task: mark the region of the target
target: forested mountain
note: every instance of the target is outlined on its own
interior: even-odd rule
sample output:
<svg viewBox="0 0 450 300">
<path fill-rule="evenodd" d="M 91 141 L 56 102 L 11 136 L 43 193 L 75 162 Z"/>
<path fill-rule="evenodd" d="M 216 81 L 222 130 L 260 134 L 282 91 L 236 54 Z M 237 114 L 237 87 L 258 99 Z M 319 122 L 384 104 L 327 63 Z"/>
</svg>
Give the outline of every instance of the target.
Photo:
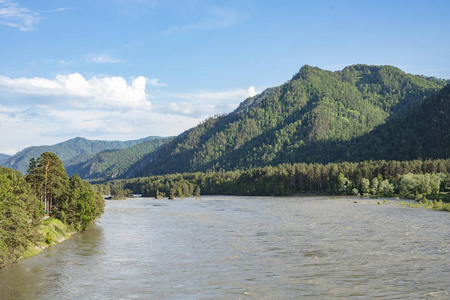
<svg viewBox="0 0 450 300">
<path fill-rule="evenodd" d="M 450 82 L 430 77 L 407 74 L 397 68 L 390 66 L 353 65 L 336 72 L 327 71 L 305 65 L 291 80 L 280 86 L 268 89 L 259 95 L 247 99 L 232 113 L 208 119 L 174 139 L 156 151 L 146 156 L 126 173 L 126 178 L 163 174 L 217 170 L 230 170 L 243 169 L 283 163 L 312 162 L 322 163 L 371 159 L 372 149 L 356 155 L 366 139 L 378 140 L 369 134 L 376 128 L 388 122 L 391 126 L 402 126 L 413 114 L 424 118 L 421 124 L 432 120 L 435 116 L 418 113 L 417 108 L 425 109 L 429 106 L 420 106 L 425 99 L 434 95 Z M 427 151 L 411 152 L 407 159 L 445 156 L 448 149 L 444 151 L 425 152 Z M 428 112 L 440 113 L 440 108 Z M 450 113 L 446 108 L 442 107 L 443 113 Z M 430 125 L 426 130 L 436 130 Z M 443 105 L 438 100 L 433 100 L 439 105 Z M 378 151 L 385 153 L 393 150 Z M 407 126 L 413 125 L 411 120 Z M 423 137 L 420 141 L 427 142 Z"/>
<path fill-rule="evenodd" d="M 82 161 L 82 159 L 87 159 L 91 157 L 90 155 L 96 154 L 102 151 L 112 149 L 122 149 L 153 139 L 158 139 L 158 137 L 149 137 L 137 140 L 123 141 L 110 141 L 90 140 L 83 138 L 77 137 L 64 142 L 49 146 L 37 146 L 29 147 L 8 158 L 8 159 L 2 162 L 2 166 L 11 168 L 19 171 L 23 174 L 25 174 L 29 166 L 30 159 L 39 157 L 43 152 L 50 152 L 54 153 L 64 162 L 72 159 L 76 156 L 81 155 L 78 159 L 78 163 Z"/>
<path fill-rule="evenodd" d="M 2 162 L 7 160 L 10 156 L 10 155 L 0 153 L 0 166 Z"/>
<path fill-rule="evenodd" d="M 418 158 L 450 158 L 450 84 L 446 86 L 435 95 L 423 101 L 419 107 L 414 109 L 409 113 L 403 116 L 378 127 L 373 131 L 350 142 L 347 148 L 345 158 L 355 161 L 384 159 L 387 160 L 410 160 Z"/>
<path fill-rule="evenodd" d="M 171 139 L 169 138 L 155 138 L 127 148 L 122 149 L 106 150 L 96 154 L 88 160 L 77 164 L 72 164 L 68 163 L 66 168 L 68 175 L 77 174 L 84 179 L 110 180 L 122 176 L 125 171 L 138 161 L 145 155 L 154 151 Z M 79 158 L 78 156 L 73 159 Z"/>
</svg>

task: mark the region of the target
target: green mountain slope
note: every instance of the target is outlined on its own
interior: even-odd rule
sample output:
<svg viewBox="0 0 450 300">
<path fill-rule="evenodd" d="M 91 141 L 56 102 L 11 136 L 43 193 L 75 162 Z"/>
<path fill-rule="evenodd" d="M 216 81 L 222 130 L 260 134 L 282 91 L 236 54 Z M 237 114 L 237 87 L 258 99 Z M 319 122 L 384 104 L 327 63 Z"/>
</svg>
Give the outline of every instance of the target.
<svg viewBox="0 0 450 300">
<path fill-rule="evenodd" d="M 409 113 L 401 117 L 378 127 L 370 133 L 352 141 L 347 145 L 344 157 L 355 161 L 370 160 L 410 160 L 420 158 L 429 158 L 433 159 L 450 157 L 450 83 L 435 95 L 423 101 L 419 107 L 414 109 Z"/>
<path fill-rule="evenodd" d="M 63 162 L 69 160 L 79 155 L 92 155 L 108 149 L 120 149 L 128 147 L 150 140 L 157 138 L 158 137 L 149 137 L 137 140 L 123 141 L 110 141 L 90 140 L 83 138 L 77 137 L 67 141 L 49 146 L 37 146 L 29 147 L 8 158 L 7 160 L 2 163 L 2 167 L 9 167 L 19 171 L 24 174 L 28 168 L 30 159 L 39 157 L 43 152 L 54 152 Z"/>
<path fill-rule="evenodd" d="M 68 175 L 77 174 L 84 179 L 108 180 L 123 176 L 121 175 L 144 156 L 153 152 L 171 139 L 169 138 L 156 138 L 127 148 L 122 149 L 106 150 L 91 156 L 88 160 L 75 164 L 69 164 L 66 168 Z M 73 159 L 77 159 L 80 156 L 78 156 Z"/>
<path fill-rule="evenodd" d="M 280 86 L 268 89 L 259 95 L 246 100 L 231 114 L 208 119 L 201 124 L 177 137 L 157 151 L 145 157 L 125 174 L 127 178 L 160 174 L 214 170 L 230 170 L 298 162 L 318 162 L 322 163 L 345 160 L 343 153 L 349 141 L 362 136 L 388 121 L 400 118 L 419 106 L 425 98 L 434 94 L 449 82 L 431 77 L 417 76 L 405 73 L 396 67 L 382 66 L 355 65 L 347 67 L 341 71 L 331 72 L 308 66 L 304 66 L 291 80 Z"/>
</svg>

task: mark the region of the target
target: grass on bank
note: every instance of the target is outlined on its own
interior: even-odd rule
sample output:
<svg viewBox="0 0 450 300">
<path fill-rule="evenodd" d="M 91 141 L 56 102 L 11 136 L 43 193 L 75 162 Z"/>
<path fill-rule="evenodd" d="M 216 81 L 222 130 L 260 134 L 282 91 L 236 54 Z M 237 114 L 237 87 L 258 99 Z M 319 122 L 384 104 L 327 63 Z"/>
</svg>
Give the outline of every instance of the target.
<svg viewBox="0 0 450 300">
<path fill-rule="evenodd" d="M 409 201 L 400 200 L 397 196 L 393 202 L 385 200 L 381 201 L 377 201 L 373 202 L 369 201 L 366 203 L 371 204 L 383 205 L 392 204 L 393 206 L 397 206 L 413 208 L 420 208 L 433 210 L 450 212 L 450 202 L 446 202 L 441 199 L 428 200 L 424 195 L 421 200 L 413 199 L 409 199 Z M 354 200 L 353 203 L 357 204 L 362 201 Z"/>
<path fill-rule="evenodd" d="M 70 237 L 73 232 L 70 228 L 59 220 L 54 218 L 46 218 L 40 226 L 39 231 L 41 235 L 41 241 L 39 241 L 34 245 L 29 241 L 26 251 L 22 254 L 24 258 L 33 256 L 39 253 L 46 248 L 54 244 L 60 243 Z"/>
<path fill-rule="evenodd" d="M 432 201 L 425 199 L 424 199 L 417 202 L 405 202 L 403 201 L 399 203 L 402 207 L 405 206 L 412 208 L 422 208 L 429 209 L 433 210 L 446 211 L 450 212 L 450 203 L 446 203 L 441 200 L 437 201 L 438 200 L 432 200 Z"/>
</svg>

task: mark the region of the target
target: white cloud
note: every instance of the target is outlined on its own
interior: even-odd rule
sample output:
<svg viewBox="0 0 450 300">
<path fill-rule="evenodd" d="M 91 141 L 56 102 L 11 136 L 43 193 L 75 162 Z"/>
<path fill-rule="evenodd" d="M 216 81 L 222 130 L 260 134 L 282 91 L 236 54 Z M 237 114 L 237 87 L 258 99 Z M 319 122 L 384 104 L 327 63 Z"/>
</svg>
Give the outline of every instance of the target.
<svg viewBox="0 0 450 300">
<path fill-rule="evenodd" d="M 209 30 L 224 29 L 231 27 L 237 23 L 238 19 L 238 15 L 236 11 L 232 10 L 218 8 L 214 8 L 209 11 L 210 16 L 207 20 L 189 24 L 181 26 L 175 26 L 171 28 L 166 32 L 169 34 L 178 34 L 191 33 L 197 31 Z"/>
<path fill-rule="evenodd" d="M 5 147 L 3 151 L 1 153 L 9 155 L 12 155 L 16 154 L 19 150 L 16 148 L 11 148 Z"/>
<path fill-rule="evenodd" d="M 33 30 L 35 25 L 40 22 L 41 18 L 37 13 L 33 12 L 26 8 L 19 6 L 16 2 L 7 0 L 0 0 L 0 23 L 8 26 L 16 28 L 23 31 L 28 31 Z"/>
<path fill-rule="evenodd" d="M 171 102 L 167 104 L 163 103 L 155 104 L 154 107 L 155 110 L 167 113 L 173 113 L 196 117 L 206 117 L 230 112 L 235 109 L 238 105 L 248 97 L 252 97 L 256 95 L 256 88 L 252 86 L 247 89 L 234 89 L 226 91 L 200 91 L 189 93 L 172 93 L 155 95 L 154 97 L 160 99 L 167 99 Z"/>
<path fill-rule="evenodd" d="M 87 79 L 77 72 L 69 75 L 57 75 L 55 79 L 37 78 L 20 78 L 12 79 L 4 76 L 0 76 L 0 89 L 8 93 L 17 97 L 22 97 L 26 101 L 39 101 L 34 96 L 57 97 L 58 101 L 76 107 L 83 107 L 106 108 L 110 107 L 123 109 L 138 108 L 147 110 L 151 108 L 151 104 L 147 99 L 146 90 L 146 79 L 140 76 L 132 80 L 129 85 L 123 77 L 106 77 L 100 78 L 94 77 Z M 2 98 L 6 101 L 5 97 Z"/>
<path fill-rule="evenodd" d="M 73 9 L 71 8 L 59 8 L 57 9 L 56 9 L 48 11 L 43 11 L 41 12 L 48 13 L 52 13 L 61 11 Z"/>
<path fill-rule="evenodd" d="M 179 94 L 178 97 L 181 98 L 199 101 L 208 101 L 206 102 L 215 101 L 231 101 L 235 102 L 238 101 L 240 102 L 246 99 L 246 98 L 254 96 L 254 93 L 256 93 L 255 87 L 252 86 L 247 89 L 235 89 L 224 91 L 199 91 L 191 93 Z"/>
<path fill-rule="evenodd" d="M 217 114 L 218 106 L 213 104 L 204 104 L 200 105 L 186 102 L 172 102 L 170 103 L 169 103 L 167 111 L 178 114 L 187 115 L 197 115 L 204 116 Z"/>
<path fill-rule="evenodd" d="M 87 61 L 90 61 L 96 63 L 121 63 L 124 61 L 120 59 L 113 58 L 107 55 L 103 55 L 105 56 L 94 56 L 87 59 Z"/>
<path fill-rule="evenodd" d="M 166 114 L 155 112 L 148 112 L 138 109 L 130 110 L 126 112 L 114 111 L 82 110 L 55 110 L 51 109 L 45 113 L 54 123 L 64 123 L 64 128 L 54 128 L 47 131 L 46 135 L 53 136 L 109 136 L 118 136 L 123 135 L 125 140 L 130 135 L 141 137 L 152 135 L 161 135 L 163 136 L 176 135 L 189 128 L 198 124 L 203 119 L 186 116 L 181 116 L 177 114 Z"/>
<path fill-rule="evenodd" d="M 71 8 L 59 8 L 49 11 L 43 11 L 37 12 L 21 6 L 15 1 L 7 0 L 0 0 L 0 24 L 16 28 L 22 31 L 30 31 L 34 30 L 36 25 L 42 20 L 40 13 L 52 13 L 66 10 Z"/>
<path fill-rule="evenodd" d="M 149 86 L 158 87 L 162 87 L 166 86 L 166 84 L 160 83 L 159 84 L 159 79 L 155 78 L 149 79 L 150 78 L 146 78 L 147 82 L 147 83 Z"/>
<path fill-rule="evenodd" d="M 60 61 L 59 59 L 59 64 L 63 66 L 65 66 L 72 65 L 73 63 L 73 61 L 66 61 L 61 59 Z"/>
<path fill-rule="evenodd" d="M 253 86 L 251 86 L 249 87 L 247 93 L 248 91 L 248 97 L 253 97 L 257 94 L 256 92 L 256 88 Z"/>
</svg>

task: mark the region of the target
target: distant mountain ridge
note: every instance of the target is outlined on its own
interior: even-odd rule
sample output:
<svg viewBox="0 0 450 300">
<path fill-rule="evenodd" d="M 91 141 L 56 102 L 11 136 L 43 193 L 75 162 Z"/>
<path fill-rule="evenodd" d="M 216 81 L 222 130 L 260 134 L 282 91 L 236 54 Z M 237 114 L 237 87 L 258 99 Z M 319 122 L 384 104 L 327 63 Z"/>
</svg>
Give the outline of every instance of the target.
<svg viewBox="0 0 450 300">
<path fill-rule="evenodd" d="M 1 162 L 9 158 L 11 155 L 4 154 L 0 153 L 0 165 L 1 163 Z"/>
<path fill-rule="evenodd" d="M 229 114 L 208 119 L 197 126 L 176 137 L 156 151 L 145 156 L 125 173 L 126 178 L 173 173 L 196 172 L 244 169 L 295 162 L 320 163 L 371 159 L 371 156 L 367 154 L 356 156 L 346 150 L 353 145 L 363 146 L 362 140 L 371 136 L 371 132 L 384 124 L 399 120 L 403 120 L 420 107 L 424 100 L 435 95 L 450 81 L 429 77 L 408 74 L 395 67 L 383 66 L 353 65 L 336 72 L 323 70 L 305 65 L 291 80 L 280 86 L 271 88 L 256 96 L 246 99 L 236 110 Z M 420 158 L 411 153 L 408 158 Z"/>
<path fill-rule="evenodd" d="M 66 166 L 66 170 L 69 176 L 73 174 L 77 174 L 84 179 L 100 180 L 104 181 L 122 177 L 124 172 L 128 170 L 130 166 L 136 163 L 144 156 L 157 150 L 161 146 L 171 139 L 171 137 L 165 138 L 157 138 L 149 140 L 127 148 L 119 149 L 106 150 L 91 156 L 91 158 L 76 164 L 72 163 L 68 163 Z"/>
<path fill-rule="evenodd" d="M 89 140 L 84 138 L 78 137 L 54 145 L 36 146 L 29 147 L 2 161 L 2 166 L 11 168 L 19 171 L 23 174 L 25 174 L 29 166 L 30 159 L 39 157 L 44 152 L 54 152 L 63 162 L 68 161 L 78 156 L 80 160 L 89 158 L 93 155 L 105 150 L 117 149 L 121 149 L 142 143 L 143 142 L 155 139 L 159 139 L 160 137 L 149 136 L 145 138 L 134 140 L 122 141 Z"/>
</svg>

